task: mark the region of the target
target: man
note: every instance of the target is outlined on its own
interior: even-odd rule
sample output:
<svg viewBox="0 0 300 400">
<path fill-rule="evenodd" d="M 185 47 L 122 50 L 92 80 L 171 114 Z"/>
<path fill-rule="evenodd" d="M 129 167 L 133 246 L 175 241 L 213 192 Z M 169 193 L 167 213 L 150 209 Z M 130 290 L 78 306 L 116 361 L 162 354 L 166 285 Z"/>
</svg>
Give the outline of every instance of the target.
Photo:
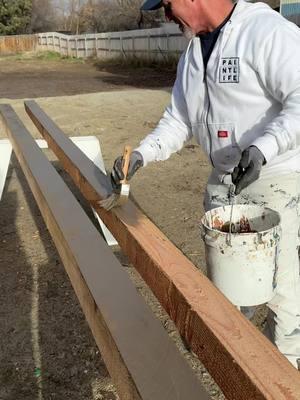
<svg viewBox="0 0 300 400">
<path fill-rule="evenodd" d="M 173 89 L 171 102 L 155 130 L 146 137 L 132 154 L 129 171 L 129 178 L 141 167 L 152 161 L 164 160 L 183 147 L 184 142 L 194 137 L 206 153 L 213 167 L 207 186 L 205 201 L 205 210 L 228 204 L 229 183 L 235 183 L 236 203 L 247 204 L 259 204 L 278 210 L 282 219 L 282 234 L 278 264 L 276 294 L 269 304 L 268 326 L 270 338 L 296 368 L 300 358 L 300 288 L 299 271 L 300 189 L 300 30 L 263 3 L 251 4 L 241 0 L 234 4 L 229 0 L 146 0 L 141 10 L 153 10 L 163 6 L 167 18 L 178 24 L 185 35 L 192 38 L 178 65 L 177 76 Z M 122 176 L 121 162 L 119 157 L 115 162 L 111 177 L 117 185 Z"/>
</svg>

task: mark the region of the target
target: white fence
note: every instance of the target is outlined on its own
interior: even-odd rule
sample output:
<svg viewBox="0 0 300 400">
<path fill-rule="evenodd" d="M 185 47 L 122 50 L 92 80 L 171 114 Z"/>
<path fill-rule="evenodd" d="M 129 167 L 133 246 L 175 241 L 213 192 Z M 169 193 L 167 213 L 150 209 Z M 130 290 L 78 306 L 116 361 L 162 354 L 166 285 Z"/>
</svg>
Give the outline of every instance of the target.
<svg viewBox="0 0 300 400">
<path fill-rule="evenodd" d="M 300 1 L 298 0 L 280 0 L 280 12 L 284 17 L 293 22 L 299 26 L 300 26 Z"/>
<path fill-rule="evenodd" d="M 128 57 L 132 56 L 139 57 L 145 57 L 153 59 L 166 59 L 172 57 L 178 57 L 186 47 L 187 41 L 177 27 L 172 25 L 167 27 L 141 30 L 136 30 L 120 32 L 92 34 L 78 35 L 70 36 L 54 32 L 38 34 L 38 50 L 48 50 L 58 52 L 63 55 L 80 58 L 85 58 L 93 56 L 99 58 Z"/>
</svg>

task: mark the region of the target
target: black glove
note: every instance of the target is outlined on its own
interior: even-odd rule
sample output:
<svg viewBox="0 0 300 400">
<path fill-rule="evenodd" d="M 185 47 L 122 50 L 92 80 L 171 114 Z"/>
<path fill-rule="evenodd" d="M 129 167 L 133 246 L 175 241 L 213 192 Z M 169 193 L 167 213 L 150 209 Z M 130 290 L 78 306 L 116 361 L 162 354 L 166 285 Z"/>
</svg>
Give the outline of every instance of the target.
<svg viewBox="0 0 300 400">
<path fill-rule="evenodd" d="M 133 151 L 131 154 L 127 176 L 127 181 L 128 179 L 129 181 L 139 168 L 143 166 L 144 162 L 142 155 L 137 151 Z M 115 160 L 113 168 L 111 172 L 111 180 L 114 187 L 118 187 L 120 185 L 120 181 L 124 179 L 124 175 L 122 170 L 123 164 L 122 159 L 122 155 Z"/>
<path fill-rule="evenodd" d="M 259 178 L 262 166 L 266 163 L 264 156 L 260 150 L 255 146 L 251 146 L 242 152 L 241 160 L 236 168 L 235 166 L 232 176 L 232 181 L 235 186 L 235 194 L 237 195 L 245 188 Z"/>
</svg>

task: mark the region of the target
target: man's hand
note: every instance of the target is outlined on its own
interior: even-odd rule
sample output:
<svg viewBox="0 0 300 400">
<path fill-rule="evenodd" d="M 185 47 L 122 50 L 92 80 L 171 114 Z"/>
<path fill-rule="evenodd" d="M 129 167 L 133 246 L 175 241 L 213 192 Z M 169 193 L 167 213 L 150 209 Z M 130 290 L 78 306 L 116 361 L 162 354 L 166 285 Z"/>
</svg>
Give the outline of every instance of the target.
<svg viewBox="0 0 300 400">
<path fill-rule="evenodd" d="M 260 150 L 255 146 L 251 146 L 242 152 L 241 160 L 236 168 L 235 166 L 232 176 L 232 183 L 236 186 L 235 191 L 235 195 L 239 194 L 242 190 L 259 178 L 262 166 L 266 163 L 264 156 Z"/>
<path fill-rule="evenodd" d="M 140 167 L 142 167 L 144 163 L 142 155 L 138 152 L 134 150 L 131 154 L 130 159 L 127 177 L 127 180 L 130 180 L 132 177 Z M 113 168 L 111 172 L 111 180 L 114 187 L 118 187 L 120 185 L 120 181 L 124 179 L 124 175 L 122 169 L 123 165 L 122 160 L 122 155 L 115 160 Z"/>
</svg>

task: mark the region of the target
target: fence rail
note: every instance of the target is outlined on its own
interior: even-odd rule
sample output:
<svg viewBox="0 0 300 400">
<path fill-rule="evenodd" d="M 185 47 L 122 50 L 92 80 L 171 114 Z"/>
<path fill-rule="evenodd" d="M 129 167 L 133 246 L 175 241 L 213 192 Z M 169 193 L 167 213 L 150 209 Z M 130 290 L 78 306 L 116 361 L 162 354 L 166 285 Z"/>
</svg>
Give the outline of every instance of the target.
<svg viewBox="0 0 300 400">
<path fill-rule="evenodd" d="M 187 41 L 175 25 L 164 28 L 158 28 L 143 30 L 137 30 L 120 32 L 78 35 L 70 36 L 54 32 L 38 34 L 38 38 L 37 49 L 54 51 L 66 56 L 81 58 L 85 58 L 93 56 L 100 58 L 110 58 L 123 56 L 124 58 L 133 56 L 150 58 L 163 60 L 172 57 L 178 57 L 186 47 Z"/>
</svg>

